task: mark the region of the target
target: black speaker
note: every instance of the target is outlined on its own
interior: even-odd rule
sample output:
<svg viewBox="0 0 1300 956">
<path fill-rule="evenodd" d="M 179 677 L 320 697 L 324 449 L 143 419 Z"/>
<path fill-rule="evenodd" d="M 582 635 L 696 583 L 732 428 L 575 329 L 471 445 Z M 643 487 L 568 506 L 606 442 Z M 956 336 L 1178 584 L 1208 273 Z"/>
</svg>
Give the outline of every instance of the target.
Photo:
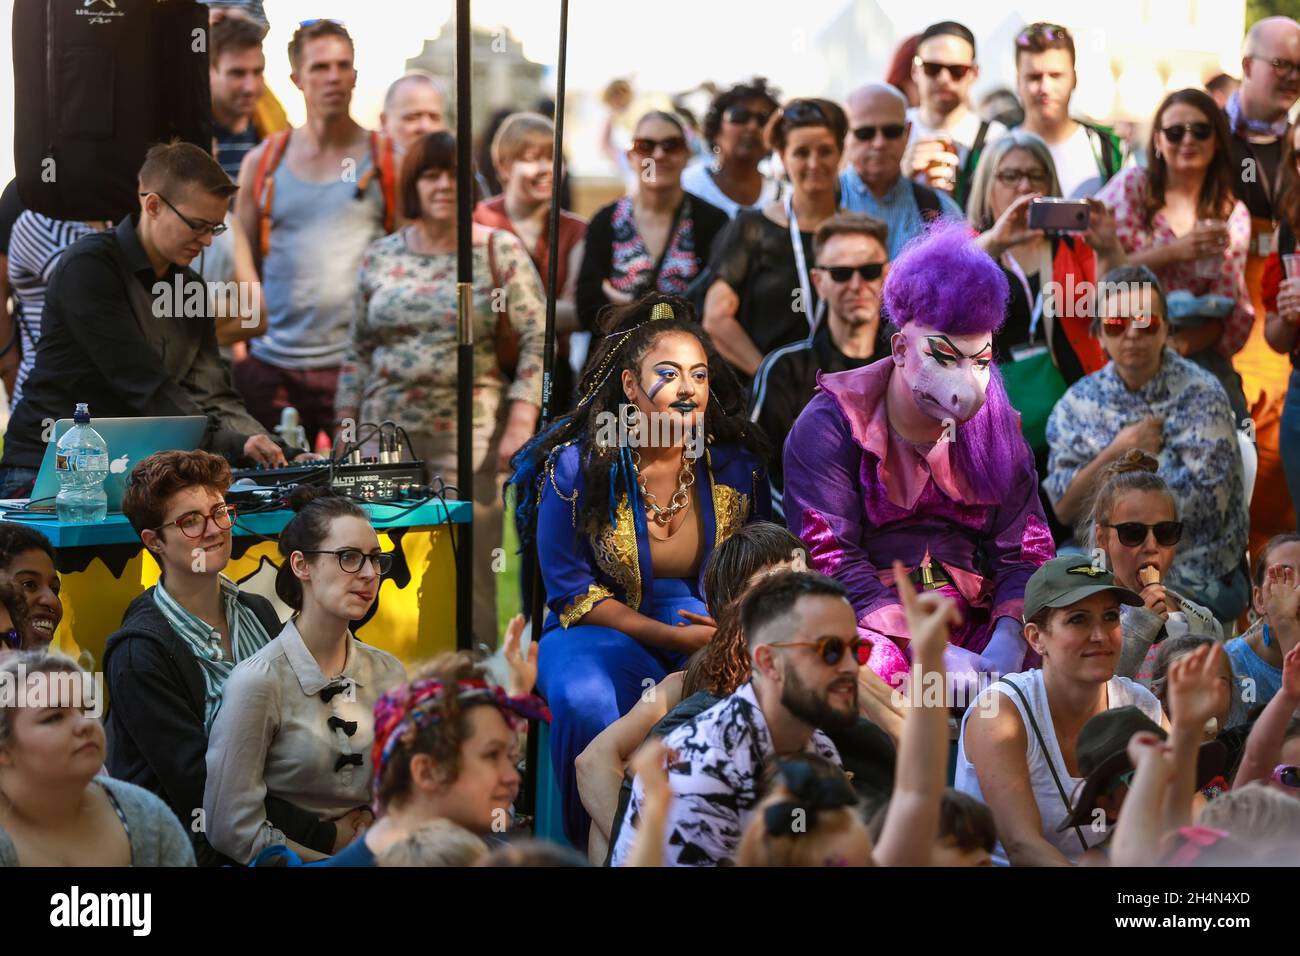
<svg viewBox="0 0 1300 956">
<path fill-rule="evenodd" d="M 193 0 L 15 0 L 13 19 L 16 178 L 20 197 L 27 208 L 55 218 L 71 220 L 119 219 L 138 209 L 137 174 L 149 146 L 176 138 L 212 151 L 207 7 Z"/>
</svg>

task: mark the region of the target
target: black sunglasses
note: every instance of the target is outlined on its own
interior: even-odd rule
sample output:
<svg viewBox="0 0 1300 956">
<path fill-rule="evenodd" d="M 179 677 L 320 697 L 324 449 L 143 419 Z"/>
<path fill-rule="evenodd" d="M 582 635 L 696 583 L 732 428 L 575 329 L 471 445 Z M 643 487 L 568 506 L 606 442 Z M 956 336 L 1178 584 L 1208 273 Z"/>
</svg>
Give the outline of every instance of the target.
<svg viewBox="0 0 1300 956">
<path fill-rule="evenodd" d="M 737 125 L 744 125 L 752 121 L 761 127 L 765 127 L 773 114 L 769 111 L 756 111 L 741 107 L 733 107 L 726 111 L 725 116 L 728 121 Z"/>
<path fill-rule="evenodd" d="M 878 127 L 874 126 L 864 126 L 853 129 L 851 134 L 858 140 L 868 142 L 876 139 L 877 129 L 887 140 L 893 140 L 902 136 L 906 128 L 904 124 L 889 124 Z"/>
<path fill-rule="evenodd" d="M 1138 522 L 1124 522 L 1117 524 L 1105 524 L 1101 526 L 1114 529 L 1121 544 L 1126 547 L 1137 547 L 1145 542 L 1149 531 L 1153 532 L 1158 546 L 1169 547 L 1177 545 L 1181 539 L 1183 524 L 1178 521 L 1166 521 L 1153 524 L 1146 524 Z"/>
<path fill-rule="evenodd" d="M 858 266 L 816 266 L 816 268 L 828 274 L 835 283 L 844 283 L 849 281 L 855 272 L 865 281 L 873 281 L 879 279 L 883 273 L 884 263 L 868 263 Z"/>
<path fill-rule="evenodd" d="M 1200 122 L 1167 126 L 1162 129 L 1162 133 L 1169 142 L 1176 144 L 1181 143 L 1185 135 L 1189 133 L 1196 140 L 1202 142 L 1209 140 L 1213 134 L 1213 128 L 1210 123 Z"/>
<path fill-rule="evenodd" d="M 937 78 L 942 71 L 947 70 L 954 81 L 961 81 L 974 66 L 970 64 L 949 64 L 926 61 L 916 58 L 915 63 L 921 67 L 928 78 Z"/>
<path fill-rule="evenodd" d="M 346 573 L 356 573 L 360 571 L 367 558 L 380 576 L 386 575 L 391 569 L 393 561 L 393 554 L 386 552 L 379 552 L 367 554 L 357 549 L 345 548 L 336 550 L 302 550 L 302 554 L 331 554 L 336 556 L 340 569 Z"/>
<path fill-rule="evenodd" d="M 648 157 L 653 155 L 657 149 L 662 149 L 665 156 L 675 154 L 686 149 L 686 142 L 684 138 L 678 136 L 659 140 L 648 138 L 638 138 L 633 141 L 632 150 L 639 155 Z"/>
<path fill-rule="evenodd" d="M 846 652 L 857 659 L 860 647 L 865 643 L 863 639 L 856 636 L 847 640 L 837 637 L 823 637 L 816 641 L 773 642 L 770 646 L 777 647 L 792 647 L 803 646 L 815 648 L 816 652 L 828 666 L 833 666 L 839 663 L 844 657 Z"/>
</svg>

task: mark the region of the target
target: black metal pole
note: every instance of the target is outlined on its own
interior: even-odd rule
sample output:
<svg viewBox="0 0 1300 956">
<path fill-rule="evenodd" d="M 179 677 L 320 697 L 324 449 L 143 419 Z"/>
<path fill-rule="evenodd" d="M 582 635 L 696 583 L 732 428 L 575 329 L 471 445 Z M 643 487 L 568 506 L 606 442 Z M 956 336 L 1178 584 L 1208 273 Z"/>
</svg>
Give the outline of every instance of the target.
<svg viewBox="0 0 1300 956">
<path fill-rule="evenodd" d="M 474 502 L 473 421 L 473 292 L 472 239 L 473 186 L 471 83 L 472 76 L 470 0 L 456 0 L 456 72 L 458 241 L 457 252 L 457 299 L 458 321 L 457 370 L 457 434 L 458 484 L 460 500 Z M 457 647 L 461 650 L 473 649 L 473 558 L 475 529 L 471 521 L 459 526 L 457 555 Z"/>
</svg>

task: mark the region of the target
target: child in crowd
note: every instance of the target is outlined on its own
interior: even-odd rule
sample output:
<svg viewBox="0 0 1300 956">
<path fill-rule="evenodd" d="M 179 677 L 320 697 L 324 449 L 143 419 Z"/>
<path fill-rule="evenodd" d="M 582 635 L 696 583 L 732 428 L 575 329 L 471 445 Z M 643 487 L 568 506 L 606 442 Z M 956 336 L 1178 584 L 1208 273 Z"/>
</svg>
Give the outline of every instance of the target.
<svg viewBox="0 0 1300 956">
<path fill-rule="evenodd" d="M 944 792 L 940 810 L 939 830 L 931 858 L 931 866 L 954 867 L 975 867 L 992 866 L 992 855 L 997 842 L 996 831 L 991 810 L 982 802 L 949 786 Z M 888 808 L 887 803 L 874 810 L 869 825 L 873 840 L 879 840 Z"/>
<path fill-rule="evenodd" d="M 1239 683 L 1237 694 L 1246 709 L 1267 704 L 1280 687 L 1282 679 L 1282 662 L 1285 655 L 1300 642 L 1300 561 L 1300 533 L 1275 535 L 1262 549 L 1255 563 L 1251 605 L 1258 619 L 1244 634 L 1227 642 L 1225 649 L 1232 661 Z"/>
<path fill-rule="evenodd" d="M 418 827 L 376 856 L 376 865 L 382 867 L 461 867 L 478 865 L 489 852 L 482 839 L 447 819 L 435 819 Z"/>
</svg>

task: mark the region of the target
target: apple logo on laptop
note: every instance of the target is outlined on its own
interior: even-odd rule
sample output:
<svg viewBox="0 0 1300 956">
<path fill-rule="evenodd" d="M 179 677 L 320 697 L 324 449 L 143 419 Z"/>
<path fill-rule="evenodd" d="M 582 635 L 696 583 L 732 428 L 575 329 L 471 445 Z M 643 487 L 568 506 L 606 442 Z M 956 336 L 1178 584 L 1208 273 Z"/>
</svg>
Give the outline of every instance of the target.
<svg viewBox="0 0 1300 956">
<path fill-rule="evenodd" d="M 120 474 L 125 474 L 129 463 L 129 455 L 124 454 L 119 458 L 113 460 L 110 464 L 110 473 L 115 475 Z"/>
</svg>

